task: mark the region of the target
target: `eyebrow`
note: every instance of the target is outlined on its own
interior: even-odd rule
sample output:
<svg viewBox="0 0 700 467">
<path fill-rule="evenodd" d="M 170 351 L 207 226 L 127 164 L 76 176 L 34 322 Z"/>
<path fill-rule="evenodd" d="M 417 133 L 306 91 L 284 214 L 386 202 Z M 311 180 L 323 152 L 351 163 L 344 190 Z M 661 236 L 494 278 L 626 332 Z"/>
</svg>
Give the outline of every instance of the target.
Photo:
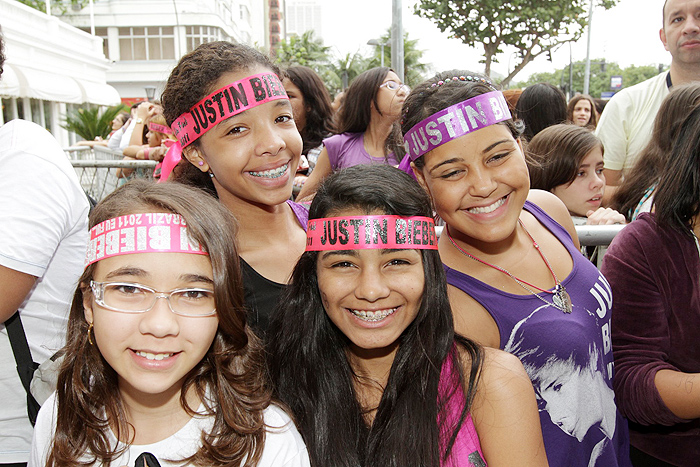
<svg viewBox="0 0 700 467">
<path fill-rule="evenodd" d="M 180 281 L 190 283 L 194 283 L 199 282 L 208 284 L 213 285 L 214 283 L 213 279 L 207 276 L 198 274 L 182 274 L 179 279 Z"/>
<path fill-rule="evenodd" d="M 358 252 L 355 250 L 332 250 L 326 252 L 322 255 L 322 259 L 325 259 L 332 256 L 338 256 L 347 255 L 355 257 L 359 256 Z"/>
<path fill-rule="evenodd" d="M 114 270 L 105 275 L 105 279 L 108 279 L 120 276 L 128 276 L 145 277 L 149 274 L 143 269 L 132 266 L 125 266 Z"/>
<path fill-rule="evenodd" d="M 432 167 L 429 171 L 430 174 L 435 170 L 444 165 L 457 162 L 463 162 L 465 159 L 457 157 L 458 158 L 452 158 L 441 162 Z M 502 144 L 507 143 L 513 141 L 508 139 L 504 139 L 493 143 L 482 150 L 480 154 L 484 154 L 490 151 L 496 147 Z"/>
</svg>

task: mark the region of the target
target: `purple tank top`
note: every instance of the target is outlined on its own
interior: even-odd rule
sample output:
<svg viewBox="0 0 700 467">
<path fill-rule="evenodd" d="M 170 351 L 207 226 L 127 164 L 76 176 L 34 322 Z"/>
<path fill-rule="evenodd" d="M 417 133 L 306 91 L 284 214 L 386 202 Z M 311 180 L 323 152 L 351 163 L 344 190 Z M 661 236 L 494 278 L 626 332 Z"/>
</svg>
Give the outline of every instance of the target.
<svg viewBox="0 0 700 467">
<path fill-rule="evenodd" d="M 440 451 L 443 452 L 452 433 L 451 427 L 456 425 L 464 407 L 466 399 L 458 378 L 455 378 L 452 369 L 452 357 L 448 356 L 442 366 L 438 390 L 440 396 L 447 398 L 444 413 L 444 418 L 439 418 L 439 426 L 445 430 L 440 433 Z M 458 432 L 449 457 L 441 463 L 441 467 L 486 467 L 477 433 L 470 413 L 468 413 Z"/>
<path fill-rule="evenodd" d="M 393 153 L 389 154 L 386 158 L 382 157 L 373 157 L 364 149 L 364 133 L 342 133 L 325 139 L 323 142 L 328 154 L 329 160 L 333 171 L 357 165 L 368 164 L 387 164 L 396 166 L 399 162 Z"/>
<path fill-rule="evenodd" d="M 582 466 L 631 467 L 629 456 L 629 435 L 626 421 L 617 411 L 612 388 L 613 360 L 610 336 L 612 297 L 610 286 L 594 265 L 584 258 L 574 245 L 569 233 L 536 205 L 526 202 L 524 207 L 565 246 L 573 260 L 573 270 L 562 282 L 573 302 L 573 313 L 567 314 L 543 301 L 551 303 L 553 295 L 542 292 L 538 296 L 513 294 L 499 290 L 464 273 L 444 266 L 449 284 L 468 294 L 483 306 L 495 320 L 500 333 L 500 348 L 515 355 L 521 360 L 533 383 L 540 411 L 541 426 L 550 466 Z"/>
</svg>

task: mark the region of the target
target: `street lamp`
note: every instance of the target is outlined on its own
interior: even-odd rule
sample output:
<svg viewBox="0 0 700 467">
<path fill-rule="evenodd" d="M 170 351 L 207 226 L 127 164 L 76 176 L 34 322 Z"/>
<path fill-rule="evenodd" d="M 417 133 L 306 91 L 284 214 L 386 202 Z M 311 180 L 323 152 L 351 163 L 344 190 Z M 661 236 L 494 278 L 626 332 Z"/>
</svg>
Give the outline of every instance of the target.
<svg viewBox="0 0 700 467">
<path fill-rule="evenodd" d="M 384 67 L 384 48 L 386 44 L 386 42 L 380 42 L 380 40 L 376 39 L 370 39 L 367 43 L 367 45 L 377 46 L 381 46 L 381 67 Z"/>
<path fill-rule="evenodd" d="M 156 88 L 155 86 L 145 86 L 145 91 L 147 98 L 149 102 L 154 100 Z"/>
</svg>

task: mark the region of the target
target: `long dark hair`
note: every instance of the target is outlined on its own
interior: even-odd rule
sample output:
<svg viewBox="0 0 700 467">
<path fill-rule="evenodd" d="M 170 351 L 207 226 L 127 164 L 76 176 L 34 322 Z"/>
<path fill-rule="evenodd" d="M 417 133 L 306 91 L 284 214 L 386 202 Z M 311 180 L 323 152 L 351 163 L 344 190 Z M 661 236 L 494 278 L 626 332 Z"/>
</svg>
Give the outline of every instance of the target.
<svg viewBox="0 0 700 467">
<path fill-rule="evenodd" d="M 205 405 L 205 414 L 214 417 L 212 432 L 202 433 L 200 449 L 189 460 L 195 465 L 224 466 L 256 465 L 262 454 L 265 437 L 263 410 L 270 404 L 270 394 L 267 388 L 261 344 L 247 325 L 238 255 L 235 246 L 235 221 L 228 210 L 204 192 L 175 182 L 160 184 L 135 179 L 114 192 L 96 206 L 90 217 L 90 227 L 108 219 L 127 214 L 155 210 L 180 214 L 185 219 L 190 237 L 201 244 L 208 253 L 212 265 L 216 308 L 219 322 L 214 340 L 203 360 L 186 375 L 179 402 L 187 412 L 194 415 L 194 409 L 188 406 L 185 398 L 191 387 Z M 118 450 L 110 442 L 110 429 L 119 440 L 129 432 L 124 404 L 119 393 L 117 374 L 105 360 L 97 347 L 89 342 L 87 322 L 84 315 L 83 299 L 92 293 L 89 286 L 96 266 L 92 263 L 84 272 L 74 295 L 69 317 L 65 358 L 59 373 L 57 389 L 58 406 L 56 431 L 47 462 L 48 466 L 80 465 L 86 455 L 92 456 L 95 463 L 109 465 L 125 448 Z"/>
<path fill-rule="evenodd" d="M 406 99 L 402 111 L 401 130 L 404 135 L 416 124 L 433 114 L 465 100 L 497 90 L 495 86 L 483 75 L 465 70 L 450 70 L 438 73 L 433 77 L 423 82 L 414 88 Z M 523 123 L 518 120 L 510 119 L 500 123 L 508 127 L 514 139 L 521 137 L 523 130 Z M 418 168 L 422 168 L 424 164 L 424 158 L 420 157 L 413 162 Z M 452 78 L 461 76 L 469 79 L 461 80 Z"/>
<path fill-rule="evenodd" d="M 524 89 L 515 107 L 517 118 L 523 121 L 525 127 L 524 132 L 524 136 L 528 142 L 538 133 L 545 128 L 549 126 L 565 122 L 567 119 L 567 107 L 566 98 L 563 92 L 555 86 L 548 83 L 537 83 Z"/>
<path fill-rule="evenodd" d="M 537 134 L 527 146 L 527 151 L 534 164 L 528 164 L 530 176 L 531 188 L 551 191 L 558 186 L 571 184 L 575 179 L 583 159 L 593 150 L 598 147 L 603 148 L 601 141 L 588 129 L 567 123 L 548 127 Z"/>
<path fill-rule="evenodd" d="M 224 73 L 249 70 L 261 65 L 280 76 L 280 69 L 271 62 L 269 58 L 249 46 L 222 41 L 204 43 L 181 58 L 171 73 L 162 94 L 162 101 L 164 108 L 164 115 L 169 126 L 181 115 L 191 109 L 195 104 L 215 90 L 213 85 Z M 184 183 L 202 188 L 211 194 L 217 196 L 215 188 L 210 176 L 193 166 L 184 156 L 173 170 L 172 179 Z M 197 148 L 200 142 L 196 139 L 190 146 Z"/>
<path fill-rule="evenodd" d="M 334 132 L 333 121 L 333 113 L 330 95 L 324 83 L 315 71 L 305 66 L 293 66 L 286 69 L 284 74 L 299 90 L 302 94 L 306 111 L 306 122 L 304 127 L 300 132 L 303 142 L 302 154 L 307 154 L 309 150 L 320 146 L 324 138 Z"/>
<path fill-rule="evenodd" d="M 625 215 L 628 221 L 632 220 L 632 214 L 647 190 L 657 182 L 669 156 L 681 125 L 686 118 L 700 103 L 700 83 L 692 83 L 673 87 L 670 93 L 663 101 L 655 119 L 650 141 L 640 154 L 631 170 L 625 176 L 623 181 L 613 196 L 610 207 Z"/>
<path fill-rule="evenodd" d="M 597 109 L 592 97 L 588 95 L 579 94 L 571 98 L 568 103 L 567 108 L 567 118 L 569 122 L 575 123 L 573 119 L 573 113 L 577 103 L 582 100 L 588 100 L 591 110 L 589 122 L 584 126 L 589 129 L 595 129 L 597 125 L 598 119 Z"/>
<path fill-rule="evenodd" d="M 337 117 L 337 127 L 338 133 L 364 133 L 370 125 L 372 104 L 380 113 L 377 96 L 381 85 L 391 69 L 387 67 L 376 67 L 362 73 L 355 78 L 345 92 L 343 104 L 338 111 Z M 399 161 L 405 153 L 398 123 L 395 123 L 392 131 L 385 141 L 384 148 L 387 154 L 393 152 Z"/>
<path fill-rule="evenodd" d="M 689 236 L 692 235 L 693 222 L 700 212 L 700 106 L 696 106 L 682 124 L 668 159 L 660 176 L 654 197 L 654 201 L 656 222 L 659 226 L 672 228 Z"/>
<path fill-rule="evenodd" d="M 314 466 L 343 466 L 402 467 L 414 465 L 437 467 L 450 453 L 456 434 L 464 421 L 472 401 L 482 360 L 480 347 L 475 343 L 454 333 L 452 313 L 448 299 L 444 272 L 437 250 L 421 250 L 425 280 L 424 292 L 417 316 L 399 338 L 399 345 L 373 424 L 367 427 L 363 415 L 367 409 L 359 404 L 354 382 L 359 378 L 348 359 L 348 338 L 335 326 L 324 311 L 316 276 L 317 252 L 305 252 L 294 269 L 289 287 L 271 326 L 270 369 L 277 396 L 291 408 L 306 444 Z M 378 212 L 404 216 L 432 216 L 432 209 L 426 192 L 405 173 L 386 165 L 362 165 L 346 169 L 329 176 L 318 189 L 310 210 L 309 219 L 321 218 L 344 209 L 358 209 L 369 214 Z M 456 426 L 437 426 L 446 400 L 455 390 L 464 391 L 467 401 Z M 452 387 L 449 395 L 437 393 L 443 362 L 452 357 Z M 460 354 L 467 354 L 471 362 L 470 374 L 462 376 Z"/>
</svg>

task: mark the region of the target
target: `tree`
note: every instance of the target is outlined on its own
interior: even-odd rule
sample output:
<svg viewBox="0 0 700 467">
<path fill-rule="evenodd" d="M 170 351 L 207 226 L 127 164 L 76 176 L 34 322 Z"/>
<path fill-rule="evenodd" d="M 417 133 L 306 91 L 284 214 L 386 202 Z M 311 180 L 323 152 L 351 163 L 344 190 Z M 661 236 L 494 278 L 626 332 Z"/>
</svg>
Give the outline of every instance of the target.
<svg viewBox="0 0 700 467">
<path fill-rule="evenodd" d="M 92 108 L 81 108 L 74 110 L 66 116 L 65 124 L 61 125 L 65 129 L 74 133 L 86 140 L 91 141 L 98 137 L 106 139 L 112 130 L 112 121 L 118 113 L 130 110 L 127 106 L 122 104 L 109 107 L 100 112 L 100 108 L 96 107 Z"/>
<path fill-rule="evenodd" d="M 652 77 L 659 73 L 658 67 L 653 65 L 639 66 L 631 66 L 623 69 L 616 63 L 605 63 L 602 59 L 591 60 L 591 68 L 589 94 L 593 97 L 600 97 L 602 92 L 610 91 L 610 77 L 619 75 L 623 77 L 623 87 L 629 87 Z M 569 66 L 563 68 L 550 73 L 535 73 L 527 80 L 512 86 L 522 88 L 536 83 L 545 82 L 558 86 L 567 91 L 569 80 Z M 584 79 L 585 61 L 573 62 L 573 86 L 571 95 L 582 92 Z M 605 66 L 601 66 L 604 62 Z"/>
<path fill-rule="evenodd" d="M 69 8 L 73 10 L 81 10 L 88 4 L 88 0 L 60 0 L 62 1 L 51 2 L 52 10 L 57 9 L 62 14 L 66 13 Z M 45 0 L 18 0 L 19 2 L 29 6 L 42 12 L 46 12 L 46 4 Z"/>
<path fill-rule="evenodd" d="M 353 54 L 348 53 L 344 56 L 334 61 L 324 70 L 320 73 L 328 89 L 332 96 L 344 89 L 351 83 L 354 78 L 371 67 L 370 62 L 358 52 Z"/>
<path fill-rule="evenodd" d="M 276 62 L 284 68 L 296 65 L 301 65 L 313 68 L 330 64 L 329 46 L 324 46 L 322 39 L 314 37 L 314 31 L 308 30 L 300 36 L 294 35 L 287 39 L 280 41 L 276 49 Z"/>
<path fill-rule="evenodd" d="M 405 73 L 404 82 L 411 87 L 413 87 L 423 81 L 426 73 L 431 69 L 427 64 L 421 62 L 424 51 L 417 48 L 418 39 L 409 39 L 408 32 L 404 32 L 404 71 Z M 389 45 L 391 42 L 391 29 L 378 40 L 388 45 L 384 46 L 384 63 L 388 66 L 391 62 L 391 48 Z M 369 62 L 369 67 L 381 66 L 381 55 L 382 47 L 375 47 L 374 55 Z"/>
<path fill-rule="evenodd" d="M 519 60 L 501 83 L 505 86 L 530 62 L 538 56 L 555 50 L 564 43 L 579 40 L 588 22 L 588 0 L 473 0 L 468 2 L 460 0 L 421 0 L 414 7 L 414 14 L 433 20 L 442 33 L 446 31 L 453 37 L 472 47 L 483 45 L 485 67 L 484 74 L 490 76 L 492 63 L 496 61 L 496 55 L 504 53 L 504 46 L 516 47 Z M 615 5 L 618 0 L 596 0 L 597 5 L 607 9 Z"/>
</svg>

